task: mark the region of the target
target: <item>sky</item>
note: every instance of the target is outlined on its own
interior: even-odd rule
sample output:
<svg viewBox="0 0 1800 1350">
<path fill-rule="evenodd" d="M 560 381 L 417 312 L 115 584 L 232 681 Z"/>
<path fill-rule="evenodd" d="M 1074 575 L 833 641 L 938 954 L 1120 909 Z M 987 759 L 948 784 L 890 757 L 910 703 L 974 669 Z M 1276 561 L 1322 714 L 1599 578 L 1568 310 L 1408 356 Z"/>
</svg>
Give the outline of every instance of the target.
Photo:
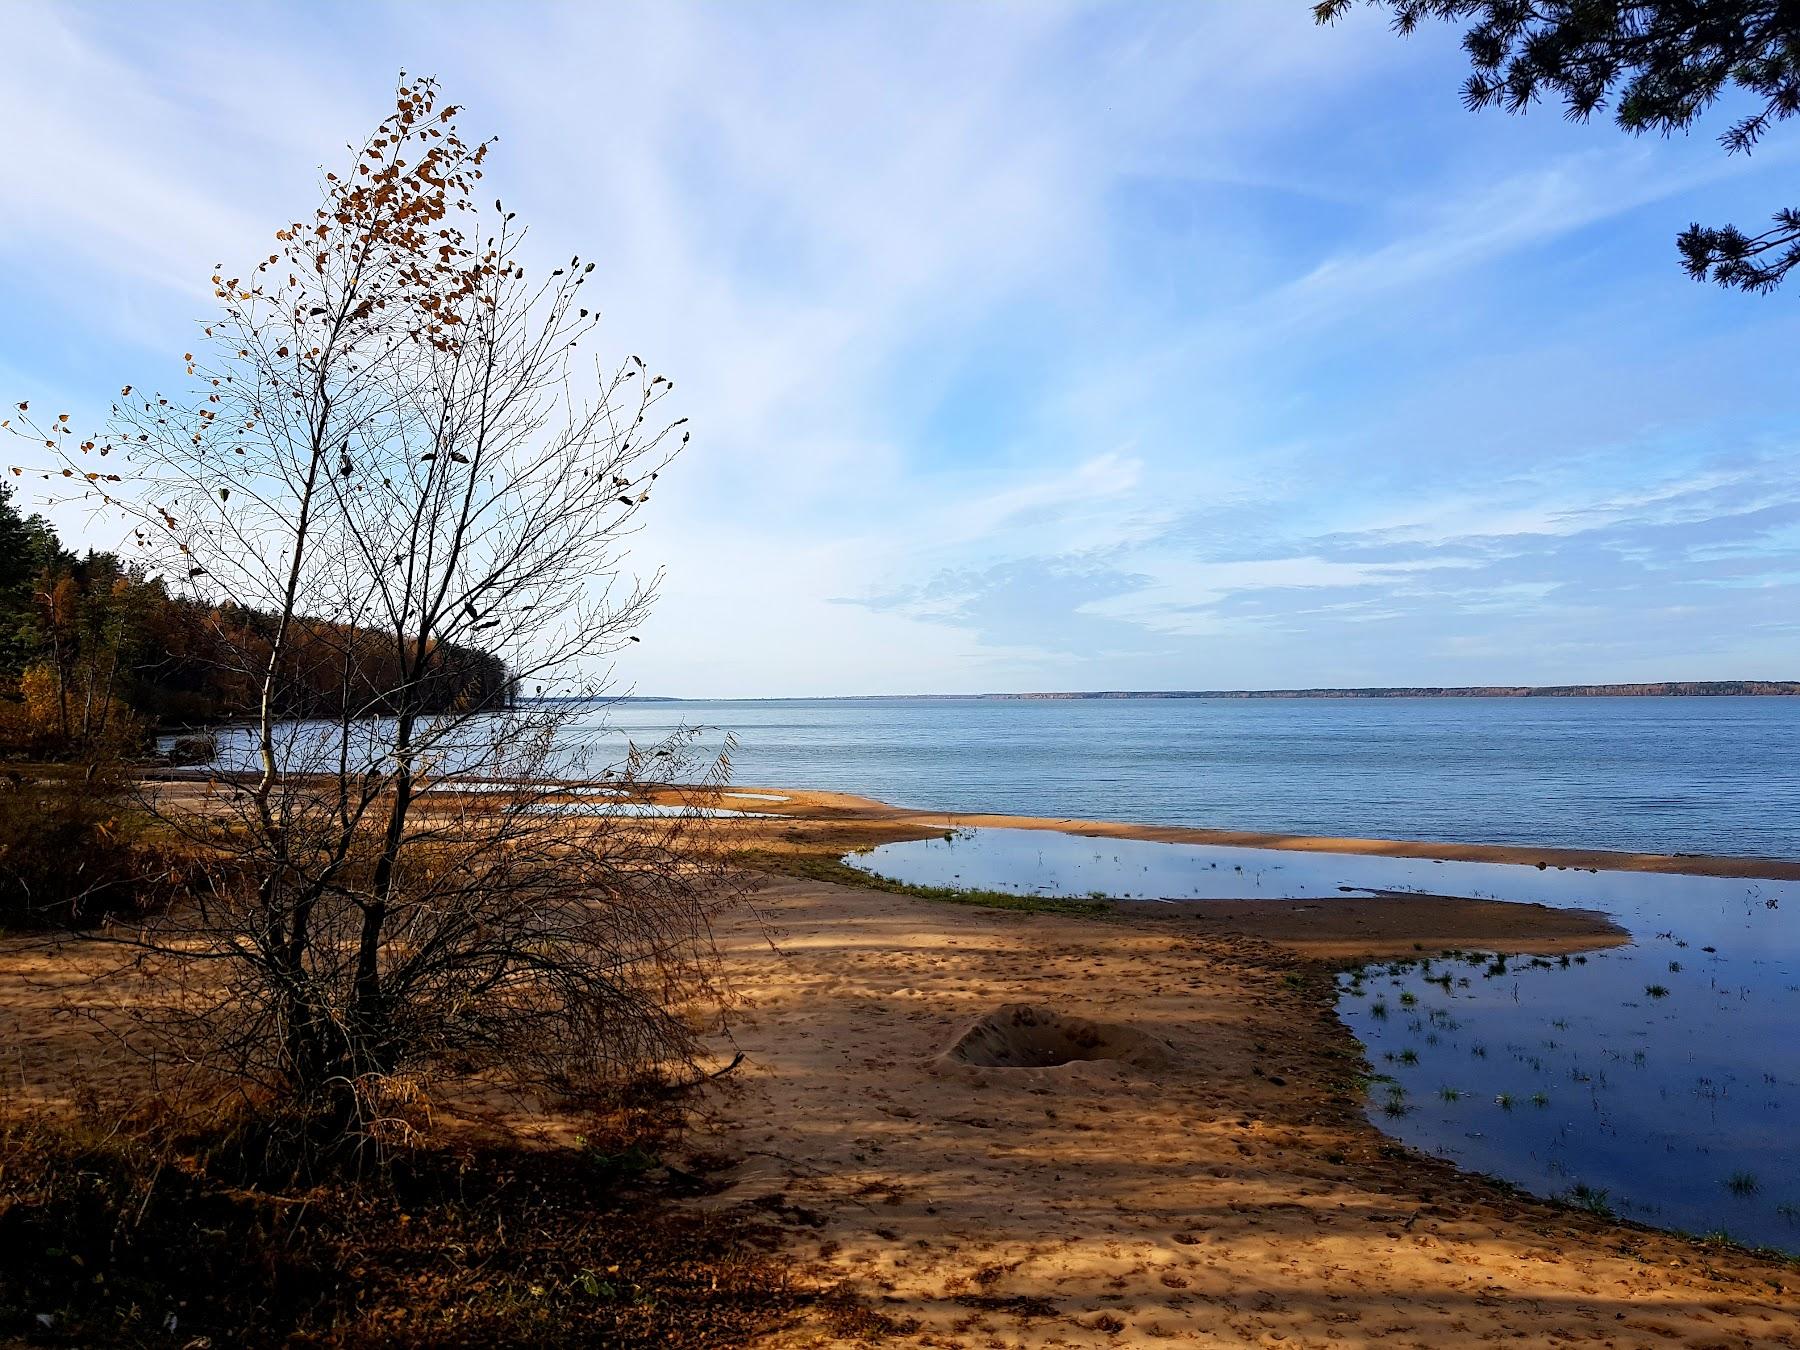
<svg viewBox="0 0 1800 1350">
<path fill-rule="evenodd" d="M 119 385 L 167 380 L 209 310 L 212 264 L 265 255 L 274 229 L 312 208 L 317 178 L 390 109 L 396 72 L 435 73 L 469 133 L 499 135 L 486 182 L 530 223 L 542 258 L 595 257 L 603 352 L 639 354 L 670 378 L 694 435 L 632 551 L 636 567 L 666 570 L 659 605 L 617 676 L 623 690 L 692 697 L 1526 683 L 1800 677 L 1799 288 L 1754 298 L 1691 282 L 1678 268 L 1673 236 L 1690 222 L 1757 224 L 1791 200 L 1800 133 L 1781 129 L 1750 159 L 1720 151 L 1721 111 L 1684 137 L 1639 139 L 1541 107 L 1525 117 L 1464 111 L 1456 33 L 1442 27 L 1400 40 L 1373 8 L 1321 30 L 1304 0 L 1174 3 L 267 4 L 40 4 L 1 0 L 0 395 L 96 420 Z M 110 548 L 121 530 L 63 506 L 55 518 L 75 539 Z"/>
</svg>

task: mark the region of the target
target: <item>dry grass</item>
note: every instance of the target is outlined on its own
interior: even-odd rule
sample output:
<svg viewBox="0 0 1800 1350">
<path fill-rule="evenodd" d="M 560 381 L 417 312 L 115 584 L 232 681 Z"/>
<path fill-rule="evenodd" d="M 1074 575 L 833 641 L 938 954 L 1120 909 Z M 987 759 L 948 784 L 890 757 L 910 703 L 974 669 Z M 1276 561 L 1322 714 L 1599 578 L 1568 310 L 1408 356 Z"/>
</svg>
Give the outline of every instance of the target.
<svg viewBox="0 0 1800 1350">
<path fill-rule="evenodd" d="M 710 1188 L 704 1174 L 663 1164 L 675 1125 L 672 1111 L 654 1107 L 614 1111 L 574 1150 L 424 1148 L 403 1154 L 382 1174 L 288 1189 L 260 1186 L 230 1133 L 188 1134 L 88 1116 L 81 1120 L 14 1119 L 0 1134 L 0 1333 L 49 1344 L 200 1345 L 443 1345 L 509 1343 L 629 1346 L 731 1346 L 777 1327 L 810 1297 L 788 1287 L 769 1219 L 747 1210 L 701 1212 L 682 1207 L 681 1197 Z"/>
<path fill-rule="evenodd" d="M 792 1290 L 775 1250 L 779 1218 L 747 1207 L 699 1209 L 684 1202 L 714 1188 L 705 1159 L 674 1166 L 685 1112 L 679 1095 L 646 1075 L 560 1108 L 560 1147 L 494 1128 L 430 1128 L 435 1109 L 421 1100 L 394 1101 L 398 1128 L 382 1149 L 299 1157 L 276 1112 L 255 1082 L 146 1063 L 132 1053 L 141 1023 L 188 986 L 167 980 L 166 961 L 133 962 L 131 949 L 96 942 L 53 946 L 21 940 L 17 955 L 58 987 L 38 994 L 60 1032 L 36 1050 L 31 1071 L 49 1074 L 0 1106 L 0 1343 L 217 1346 L 262 1344 L 724 1346 L 746 1344 L 821 1295 Z M 176 1108 L 159 1099 L 175 1080 L 187 1085 Z M 824 1316 L 854 1319 L 853 1306 L 839 1299 Z M 43 1060 L 60 1046 L 71 1058 Z"/>
</svg>

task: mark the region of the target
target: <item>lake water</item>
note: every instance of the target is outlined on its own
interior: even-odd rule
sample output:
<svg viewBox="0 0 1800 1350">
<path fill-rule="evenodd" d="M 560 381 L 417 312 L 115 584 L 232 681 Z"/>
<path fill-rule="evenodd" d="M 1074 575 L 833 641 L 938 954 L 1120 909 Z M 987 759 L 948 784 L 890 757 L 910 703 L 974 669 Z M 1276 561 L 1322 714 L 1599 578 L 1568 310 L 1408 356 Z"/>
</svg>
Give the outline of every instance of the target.
<svg viewBox="0 0 1800 1350">
<path fill-rule="evenodd" d="M 734 774 L 740 783 L 849 791 L 905 806 L 1325 835 L 1800 857 L 1800 698 L 984 701 L 980 700 L 756 701 L 617 705 L 608 716 L 641 740 L 681 722 L 731 729 L 740 739 Z"/>
<path fill-rule="evenodd" d="M 1800 698 L 1155 700 L 820 700 L 621 703 L 584 710 L 568 729 L 571 743 L 591 744 L 603 759 L 630 737 L 644 744 L 684 724 L 736 733 L 735 776 L 739 783 L 852 792 L 911 807 L 958 812 L 982 811 L 1324 835 L 1800 857 Z M 247 763 L 249 742 L 241 733 L 225 736 L 220 763 Z"/>
<path fill-rule="evenodd" d="M 1340 978 L 1339 1013 L 1365 1046 L 1377 1074 L 1368 1109 L 1375 1124 L 1409 1144 L 1532 1190 L 1663 1226 L 1800 1251 L 1800 928 L 1800 883 L 1160 843 L 1024 830 L 977 828 L 939 838 L 884 845 L 845 861 L 904 882 L 1059 896 L 1103 895 L 1191 902 L 1230 898 L 1317 900 L 1350 892 L 1413 891 L 1604 910 L 1632 934 L 1631 945 L 1571 957 L 1499 959 L 1491 954 L 1385 964 Z"/>
</svg>

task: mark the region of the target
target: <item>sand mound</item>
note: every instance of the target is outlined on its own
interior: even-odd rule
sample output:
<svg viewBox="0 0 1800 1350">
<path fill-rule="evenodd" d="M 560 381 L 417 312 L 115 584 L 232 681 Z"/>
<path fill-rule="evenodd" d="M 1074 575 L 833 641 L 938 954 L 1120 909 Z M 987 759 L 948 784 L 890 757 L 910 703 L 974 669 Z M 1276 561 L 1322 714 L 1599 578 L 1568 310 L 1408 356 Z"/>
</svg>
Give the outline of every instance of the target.
<svg viewBox="0 0 1800 1350">
<path fill-rule="evenodd" d="M 1168 1065 L 1171 1057 L 1169 1045 L 1134 1028 L 1065 1015 L 1038 1005 L 1016 1003 L 1003 1005 L 973 1022 L 939 1058 L 941 1063 L 983 1068 L 1016 1069 L 1046 1068 L 1081 1062 L 1110 1061 L 1150 1070 Z"/>
</svg>

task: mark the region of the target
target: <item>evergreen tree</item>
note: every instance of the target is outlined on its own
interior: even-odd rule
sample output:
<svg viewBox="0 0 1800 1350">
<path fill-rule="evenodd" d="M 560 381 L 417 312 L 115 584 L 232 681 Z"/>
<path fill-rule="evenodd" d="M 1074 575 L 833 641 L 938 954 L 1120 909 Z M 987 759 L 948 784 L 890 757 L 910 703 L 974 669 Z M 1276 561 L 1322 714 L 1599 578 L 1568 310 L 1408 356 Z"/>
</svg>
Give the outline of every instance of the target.
<svg viewBox="0 0 1800 1350">
<path fill-rule="evenodd" d="M 63 549 L 51 525 L 41 516 L 22 517 L 14 503 L 11 486 L 0 482 L 0 686 L 15 681 L 39 645 L 37 593 L 40 574 L 72 564 L 74 558 Z"/>
<path fill-rule="evenodd" d="M 1722 97 L 1734 92 L 1749 99 L 1749 106 L 1718 137 L 1727 152 L 1748 154 L 1774 124 L 1800 113 L 1800 3 L 1790 0 L 1399 0 L 1365 0 L 1391 10 L 1395 29 L 1405 36 L 1429 19 L 1468 24 L 1461 41 L 1472 67 L 1462 95 L 1472 111 L 1495 106 L 1520 114 L 1544 97 L 1559 99 L 1570 119 L 1584 121 L 1605 108 L 1629 134 L 1684 132 Z M 1733 226 L 1690 225 L 1677 240 L 1683 265 L 1692 277 L 1751 292 L 1770 292 L 1800 260 L 1800 209 L 1788 207 L 1775 212 L 1771 228 L 1749 234 Z M 1331 22 L 1349 10 L 1355 0 L 1318 0 L 1313 9 L 1319 23 Z"/>
</svg>

